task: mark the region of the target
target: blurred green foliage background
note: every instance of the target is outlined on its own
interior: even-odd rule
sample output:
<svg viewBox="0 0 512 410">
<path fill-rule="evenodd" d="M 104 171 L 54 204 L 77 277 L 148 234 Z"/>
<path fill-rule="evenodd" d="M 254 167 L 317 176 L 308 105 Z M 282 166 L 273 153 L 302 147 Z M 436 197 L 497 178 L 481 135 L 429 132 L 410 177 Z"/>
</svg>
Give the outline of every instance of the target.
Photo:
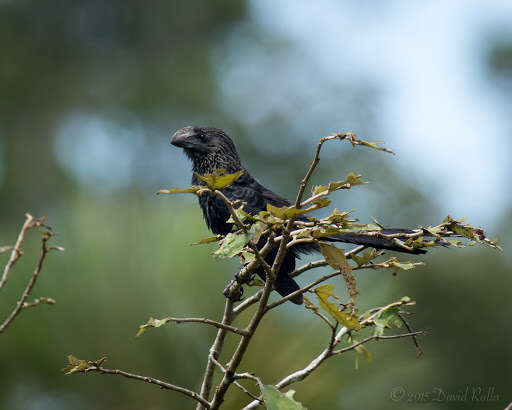
<svg viewBox="0 0 512 410">
<path fill-rule="evenodd" d="M 50 255 L 32 296 L 55 297 L 56 306 L 39 306 L 23 313 L 0 338 L 0 409 L 181 409 L 195 406 L 179 395 L 122 378 L 96 375 L 63 376 L 66 354 L 92 360 L 107 354 L 109 366 L 156 377 L 197 390 L 214 329 L 198 325 L 170 325 L 134 338 L 139 325 L 152 316 L 220 316 L 224 302 L 221 290 L 236 270 L 237 263 L 213 261 L 207 248 L 187 245 L 208 235 L 194 197 L 155 197 L 156 189 L 189 184 L 189 165 L 182 154 L 168 145 L 169 132 L 190 124 L 218 126 L 232 134 L 248 169 L 268 186 L 291 198 L 310 161 L 318 137 L 334 131 L 352 131 L 370 140 L 385 139 L 390 130 L 379 118 L 379 102 L 386 98 L 386 78 L 354 76 L 331 87 L 328 80 L 336 74 L 312 69 L 304 79 L 292 67 L 311 67 L 312 62 L 295 50 L 292 40 L 283 33 L 255 23 L 255 16 L 272 22 L 272 6 L 262 11 L 252 2 L 229 0 L 216 1 L 56 1 L 2 0 L 0 10 L 0 245 L 13 244 L 26 212 L 47 217 L 59 236 L 53 240 L 67 251 Z M 357 277 L 362 309 L 382 305 L 407 295 L 418 302 L 410 321 L 415 329 L 427 329 L 430 335 L 421 339 L 424 354 L 419 360 L 410 339 L 368 344 L 374 360 L 355 370 L 353 354 L 328 362 L 305 382 L 295 386 L 297 399 L 310 409 L 399 408 L 444 409 L 502 408 L 512 400 L 512 331 L 510 327 L 511 262 L 509 247 L 512 210 L 509 185 L 498 187 L 501 207 L 480 194 L 477 186 L 461 200 L 485 205 L 490 238 L 500 236 L 504 254 L 487 249 L 439 250 L 425 256 L 426 267 L 394 276 L 389 272 L 360 272 Z M 422 180 L 432 166 L 423 158 L 413 157 L 414 167 L 396 166 L 401 160 L 385 154 L 334 144 L 327 149 L 313 182 L 327 182 L 356 171 L 373 183 L 335 196 L 337 208 L 355 209 L 362 220 L 374 216 L 387 226 L 433 225 L 449 212 L 455 217 L 467 216 L 460 209 L 447 209 L 436 192 L 451 185 L 450 174 L 462 159 L 454 152 L 453 161 L 438 171 L 438 178 Z M 271 383 L 308 363 L 327 341 L 327 328 L 306 309 L 284 305 L 264 321 L 242 366 Z M 483 82 L 503 109 L 501 135 L 481 135 L 490 144 L 507 148 L 511 135 L 512 38 L 510 31 L 480 26 L 481 37 L 473 43 Z M 31 232 L 25 246 L 25 254 L 0 295 L 0 321 L 9 314 L 36 262 L 39 236 Z M 498 400 L 476 403 L 470 400 L 422 403 L 421 394 L 440 388 L 448 395 L 467 388 L 493 388 Z M 409 144 L 444 150 L 444 145 L 412 137 L 386 144 L 406 157 Z M 248 401 L 238 390 L 231 389 L 225 408 L 238 408 Z M 284 3 L 291 20 L 279 22 L 284 26 L 294 23 L 294 3 Z M 495 161 L 500 176 L 510 172 L 510 162 Z M 396 403 L 389 396 L 400 385 L 407 394 Z M 389 10 L 379 2 L 371 2 L 372 12 L 385 15 Z M 421 7 L 415 10 L 405 9 L 404 19 L 414 19 Z M 320 3 L 315 13 L 328 13 L 327 3 Z M 342 50 L 348 39 L 336 39 Z M 306 35 L 311 39 L 321 34 L 312 31 Z M 359 7 L 347 1 L 346 10 Z M 286 81 L 292 91 L 279 88 Z M 344 285 L 334 280 L 341 294 Z"/>
</svg>

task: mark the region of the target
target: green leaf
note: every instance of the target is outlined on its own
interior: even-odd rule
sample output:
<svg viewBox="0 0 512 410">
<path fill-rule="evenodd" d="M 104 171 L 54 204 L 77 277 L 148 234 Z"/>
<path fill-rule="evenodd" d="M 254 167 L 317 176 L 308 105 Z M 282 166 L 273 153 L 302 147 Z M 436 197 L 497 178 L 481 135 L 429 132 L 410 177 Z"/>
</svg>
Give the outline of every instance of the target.
<svg viewBox="0 0 512 410">
<path fill-rule="evenodd" d="M 212 254 L 217 258 L 232 258 L 237 255 L 241 253 L 246 244 L 253 239 L 256 241 L 260 238 L 259 237 L 265 228 L 265 223 L 257 222 L 252 224 L 248 231 L 244 233 L 244 232 L 229 233 L 223 240 L 221 246 Z"/>
<path fill-rule="evenodd" d="M 252 262 L 255 258 L 255 254 L 250 252 L 243 251 L 241 254 L 241 258 L 242 257 L 244 261 L 242 262 L 245 264 Z"/>
<path fill-rule="evenodd" d="M 320 244 L 321 252 L 324 257 L 329 265 L 335 269 L 340 271 L 344 278 L 351 300 L 352 304 L 355 305 L 355 297 L 358 293 L 356 286 L 355 279 L 352 273 L 352 267 L 348 263 L 343 250 L 338 248 L 333 245 L 321 242 Z"/>
<path fill-rule="evenodd" d="M 170 319 L 169 318 L 159 319 L 155 319 L 151 317 L 150 318 L 146 324 L 142 325 L 139 326 L 139 330 L 136 335 L 136 337 L 140 336 L 142 334 L 149 328 L 156 327 L 160 327 L 170 321 Z"/>
<path fill-rule="evenodd" d="M 169 194 L 188 193 L 195 193 L 203 187 L 196 186 L 192 186 L 194 187 L 184 189 L 172 188 L 167 190 L 163 189 L 156 192 L 157 195 L 162 194 Z"/>
<path fill-rule="evenodd" d="M 212 190 L 219 190 L 228 186 L 236 180 L 242 175 L 244 171 L 242 170 L 232 174 L 225 174 L 225 169 L 219 169 L 213 172 L 215 173 L 201 175 L 197 173 L 194 174 L 201 180 Z"/>
<path fill-rule="evenodd" d="M 320 307 L 325 311 L 331 315 L 336 321 L 340 323 L 344 326 L 349 330 L 359 330 L 361 327 L 357 318 L 346 313 L 340 311 L 337 305 L 333 303 L 328 300 L 329 296 L 334 296 L 333 288 L 334 290 L 334 285 L 321 285 L 314 289 L 314 291 L 318 299 Z"/>
<path fill-rule="evenodd" d="M 385 328 L 389 328 L 393 325 L 399 328 L 402 326 L 402 322 L 398 316 L 399 308 L 398 306 L 392 306 L 382 310 L 375 315 L 374 320 L 376 327 L 374 333 L 375 336 L 382 336 Z"/>
<path fill-rule="evenodd" d="M 278 390 L 275 386 L 269 385 L 265 385 L 260 382 L 259 384 L 262 395 L 266 406 L 268 410 L 307 410 L 302 404 L 298 402 L 293 398 L 294 392 L 293 390 L 289 390 L 287 393 L 283 393 Z"/>
</svg>

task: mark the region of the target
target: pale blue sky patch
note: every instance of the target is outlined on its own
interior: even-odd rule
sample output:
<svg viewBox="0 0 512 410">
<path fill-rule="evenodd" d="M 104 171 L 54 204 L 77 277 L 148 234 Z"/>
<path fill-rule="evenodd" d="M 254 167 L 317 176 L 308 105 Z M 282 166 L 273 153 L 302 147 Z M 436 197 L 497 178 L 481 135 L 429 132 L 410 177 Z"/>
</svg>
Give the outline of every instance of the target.
<svg viewBox="0 0 512 410">
<path fill-rule="evenodd" d="M 316 121 L 329 122 L 332 127 L 342 124 L 352 129 L 350 121 L 337 119 L 336 104 L 343 104 L 343 93 L 335 93 L 330 90 L 342 90 L 352 83 L 369 84 L 378 88 L 378 98 L 364 102 L 377 117 L 375 130 L 362 129 L 368 139 L 383 140 L 400 154 L 394 163 L 398 170 L 411 178 L 421 190 L 438 192 L 434 199 L 440 208 L 456 215 L 464 215 L 475 223 L 489 225 L 496 221 L 510 204 L 511 191 L 508 182 L 508 156 L 512 153 L 510 111 L 503 108 L 503 99 L 497 96 L 484 73 L 486 40 L 494 28 L 512 25 L 512 2 L 495 0 L 486 2 L 460 0 L 423 2 L 371 2 L 364 8 L 360 2 L 342 2 L 331 0 L 312 2 L 290 0 L 279 2 L 264 0 L 251 2 L 250 30 L 242 26 L 233 32 L 227 50 L 228 64 L 219 73 L 226 107 L 246 113 L 241 117 L 248 123 L 256 123 L 275 113 L 292 116 L 300 127 Z M 257 33 L 258 41 L 251 43 L 244 35 L 251 30 Z M 307 109 L 316 106 L 323 110 L 308 113 Z M 301 105 L 301 101 L 309 101 L 309 105 Z M 255 80 L 248 84 L 247 77 Z"/>
</svg>

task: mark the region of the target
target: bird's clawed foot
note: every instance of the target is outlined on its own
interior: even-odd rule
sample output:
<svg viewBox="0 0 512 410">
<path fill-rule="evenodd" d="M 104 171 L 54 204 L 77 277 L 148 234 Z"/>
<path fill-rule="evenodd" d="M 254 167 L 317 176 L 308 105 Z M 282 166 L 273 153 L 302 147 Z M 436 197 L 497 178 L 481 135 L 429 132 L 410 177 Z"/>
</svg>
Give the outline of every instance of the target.
<svg viewBox="0 0 512 410">
<path fill-rule="evenodd" d="M 254 278 L 255 275 L 254 274 L 250 275 L 246 275 L 244 276 L 240 275 L 240 274 L 242 270 L 239 270 L 235 275 L 235 279 L 234 279 L 238 284 L 242 284 L 241 285 L 250 283 Z"/>
<path fill-rule="evenodd" d="M 240 284 L 237 279 L 236 275 L 234 280 L 233 278 L 227 285 L 223 291 L 224 296 L 229 299 L 233 302 L 241 301 L 242 300 L 243 292 L 244 294 L 243 288 Z"/>
</svg>

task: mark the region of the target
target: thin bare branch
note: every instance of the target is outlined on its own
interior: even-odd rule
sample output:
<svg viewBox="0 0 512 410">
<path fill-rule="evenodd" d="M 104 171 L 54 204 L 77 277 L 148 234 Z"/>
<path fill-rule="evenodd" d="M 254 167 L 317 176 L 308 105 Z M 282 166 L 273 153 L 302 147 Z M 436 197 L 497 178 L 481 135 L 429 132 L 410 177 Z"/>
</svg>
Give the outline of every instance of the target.
<svg viewBox="0 0 512 410">
<path fill-rule="evenodd" d="M 419 344 L 418 340 L 416 335 L 415 335 L 411 337 L 418 351 L 416 358 L 419 358 L 423 353 L 423 351 Z M 404 325 L 407 329 L 409 333 L 413 333 L 413 332 L 409 324 L 405 318 L 404 318 L 400 312 L 398 312 L 397 315 L 400 319 Z"/>
<path fill-rule="evenodd" d="M 295 277 L 305 272 L 319 267 L 328 266 L 328 262 L 325 259 L 311 262 L 310 262 L 298 268 L 290 274 L 291 277 Z M 344 253 L 346 258 L 351 258 L 351 256 L 360 252 L 367 248 L 365 245 L 360 245 L 349 251 Z"/>
<path fill-rule="evenodd" d="M 42 240 L 42 244 L 40 256 L 37 264 L 33 274 L 16 306 L 11 313 L 8 318 L 4 321 L 0 327 L 0 333 L 2 333 L 23 309 L 26 301 L 32 291 L 35 284 L 43 266 L 43 263 L 47 255 L 50 250 L 47 248 L 46 244 L 50 237 L 50 235 L 43 235 Z M 27 216 L 27 220 L 30 218 Z"/>
<path fill-rule="evenodd" d="M 0 290 L 6 284 L 11 269 L 17 261 L 22 255 L 21 247 L 25 234 L 28 230 L 34 226 L 33 222 L 35 219 L 31 214 L 27 213 L 25 215 L 26 218 L 18 237 L 16 243 L 12 249 L 10 257 L 7 263 L 4 268 L 1 280 L 0 281 Z"/>
<path fill-rule="evenodd" d="M 342 140 L 349 136 L 356 136 L 350 132 L 346 134 L 337 134 L 332 136 L 324 137 L 319 140 L 314 158 L 305 176 L 301 182 L 297 196 L 294 204 L 296 208 L 300 208 L 303 194 L 311 176 L 320 160 L 320 152 L 323 144 L 327 141 L 335 139 L 339 139 Z"/>
<path fill-rule="evenodd" d="M 241 222 L 236 213 L 234 209 L 233 204 L 220 190 L 213 190 L 207 189 L 198 191 L 198 195 L 199 194 L 203 191 L 207 191 L 212 193 L 222 199 L 228 208 L 230 212 L 230 214 L 233 220 L 239 229 L 241 229 L 244 233 L 247 232 L 247 226 Z"/>
<path fill-rule="evenodd" d="M 202 323 L 210 325 L 220 329 L 223 329 L 234 333 L 240 335 L 247 335 L 247 331 L 245 329 L 241 329 L 227 324 L 211 320 L 207 318 L 180 318 L 168 317 L 162 320 L 169 322 L 173 322 L 178 324 L 183 323 Z"/>
<path fill-rule="evenodd" d="M 134 374 L 126 372 L 121 370 L 115 369 L 109 369 L 99 366 L 91 366 L 84 370 L 84 373 L 93 372 L 98 372 L 103 374 L 120 375 L 127 378 L 143 381 L 150 384 L 154 384 L 160 387 L 160 388 L 175 391 L 183 394 L 199 402 L 203 406 L 207 409 L 211 408 L 210 407 L 210 403 L 197 393 L 193 391 L 180 386 L 174 385 L 151 377 Z"/>
<path fill-rule="evenodd" d="M 234 379 L 233 384 L 234 384 L 238 387 L 245 393 L 251 397 L 252 399 L 256 400 L 261 403 L 259 404 L 264 404 L 264 401 L 249 391 L 242 385 L 236 380 L 239 379 L 249 379 L 254 380 L 255 378 L 258 382 L 260 380 L 255 376 L 248 374 L 250 373 L 245 373 L 241 374 L 235 373 L 233 376 Z M 223 373 L 226 373 L 226 370 L 224 366 L 214 358 L 210 356 L 210 358 Z"/>
<path fill-rule="evenodd" d="M 210 349 L 209 357 L 204 375 L 200 393 L 200 395 L 208 400 L 210 395 L 216 364 L 211 360 L 212 356 L 216 360 L 220 355 L 224 342 L 227 333 L 227 329 L 220 328 L 217 333 L 216 337 Z M 221 324 L 230 325 L 233 318 L 233 302 L 227 297 L 225 304 L 224 312 Z M 201 403 L 199 403 L 195 410 L 203 410 L 208 407 Z"/>
<path fill-rule="evenodd" d="M 291 277 L 295 277 L 307 271 L 320 267 L 328 266 L 328 264 L 325 260 L 320 260 L 312 262 L 310 262 L 298 268 L 289 275 Z"/>
<path fill-rule="evenodd" d="M 331 329 L 335 329 L 336 328 L 336 324 L 333 324 L 325 315 L 318 311 L 318 309 L 312 309 L 312 312 L 317 316 L 321 318 Z"/>
<path fill-rule="evenodd" d="M 259 291 L 244 300 L 233 309 L 233 314 L 235 318 L 239 313 L 240 313 L 252 305 L 258 302 L 261 297 L 263 290 L 259 290 Z"/>
<path fill-rule="evenodd" d="M 253 250 L 255 255 L 255 259 L 243 267 L 239 272 L 237 281 L 231 281 L 224 291 L 224 293 L 228 298 L 231 295 L 236 295 L 239 291 L 242 286 L 240 282 L 244 282 L 245 280 L 250 278 L 255 272 L 257 268 L 261 265 L 267 273 L 272 269 L 266 262 L 264 258 L 274 245 L 273 240 L 273 234 L 270 234 L 269 238 L 265 244 L 262 248 L 258 250 L 256 244 L 248 244 L 253 246 Z"/>
<path fill-rule="evenodd" d="M 23 305 L 22 309 L 26 309 L 29 308 L 34 307 L 42 303 L 52 305 L 56 303 L 56 302 L 54 299 L 45 297 L 41 297 L 36 299 L 32 302 L 25 302 Z"/>
<path fill-rule="evenodd" d="M 215 410 L 219 408 L 224 400 L 225 395 L 229 387 L 235 379 L 234 376 L 239 365 L 243 357 L 255 331 L 264 315 L 265 314 L 269 296 L 272 290 L 276 271 L 273 269 L 279 269 L 279 263 L 276 263 L 284 257 L 282 254 L 286 251 L 286 241 L 282 241 L 271 270 L 264 266 L 266 273 L 266 282 L 256 311 L 253 315 L 247 329 L 249 333 L 247 336 L 242 336 L 240 341 L 227 366 L 223 377 L 217 388 L 211 403 L 211 409 Z"/>
<path fill-rule="evenodd" d="M 332 352 L 335 355 L 344 353 L 351 350 L 355 349 L 355 348 L 372 340 L 380 340 L 395 339 L 407 337 L 415 337 L 419 335 L 423 335 L 426 333 L 423 331 L 419 331 L 415 332 L 412 332 L 400 334 L 383 336 L 384 335 L 376 335 L 368 337 L 360 341 L 349 346 Z"/>
<path fill-rule="evenodd" d="M 293 292 L 273 303 L 269 304 L 265 309 L 270 310 L 288 301 L 293 298 L 297 295 L 304 293 L 313 287 L 331 278 L 342 274 L 340 271 L 336 271 L 329 274 L 323 276 L 315 281 L 310 283 L 294 292 Z"/>
</svg>

